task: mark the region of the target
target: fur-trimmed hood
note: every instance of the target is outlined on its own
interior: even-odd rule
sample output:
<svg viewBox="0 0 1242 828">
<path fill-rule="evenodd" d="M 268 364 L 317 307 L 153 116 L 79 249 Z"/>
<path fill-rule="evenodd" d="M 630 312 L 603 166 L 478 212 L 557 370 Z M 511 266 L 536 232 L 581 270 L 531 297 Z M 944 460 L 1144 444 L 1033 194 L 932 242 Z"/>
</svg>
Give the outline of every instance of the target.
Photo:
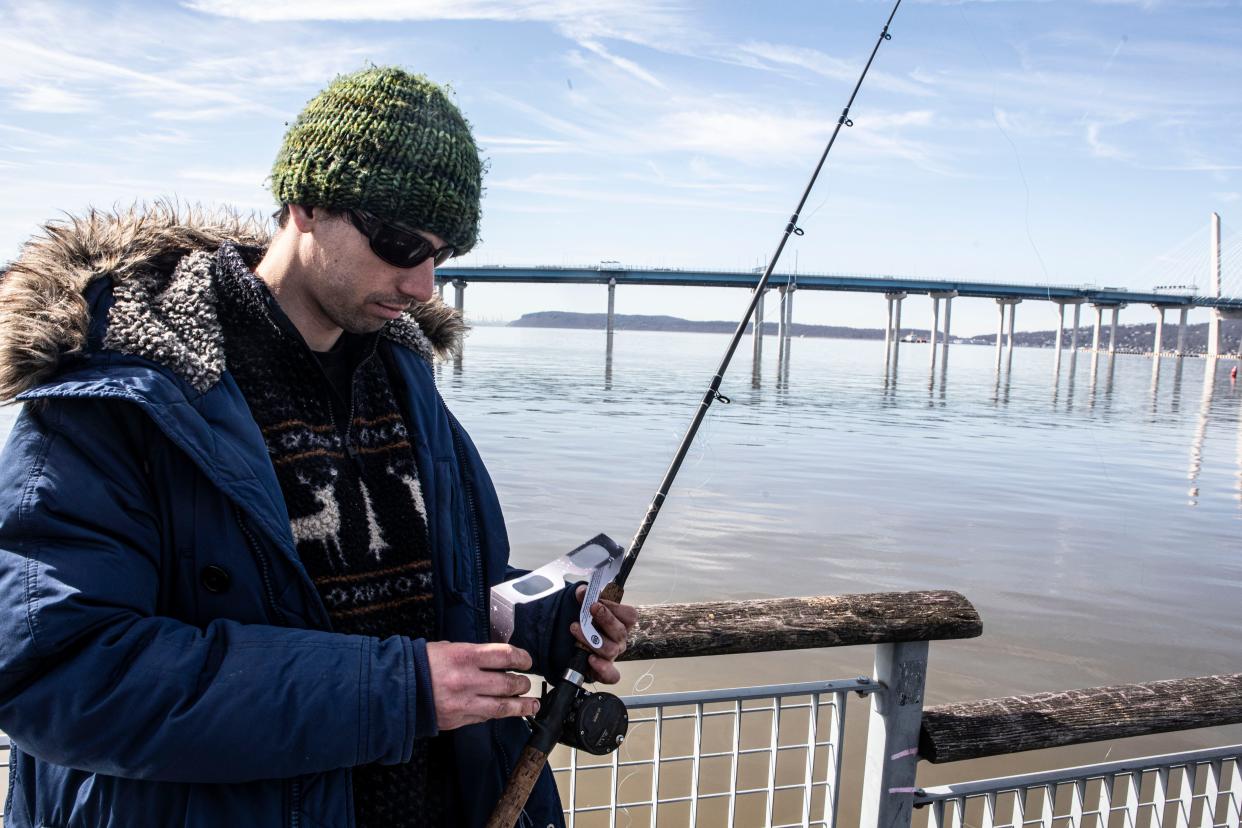
<svg viewBox="0 0 1242 828">
<path fill-rule="evenodd" d="M 86 354 L 92 319 L 84 293 L 97 279 L 111 278 L 118 300 L 110 314 L 107 347 L 148 358 L 169 366 L 202 392 L 215 382 L 224 366 L 219 343 L 210 341 L 211 325 L 201 323 L 202 316 L 215 320 L 208 257 L 228 241 L 243 247 L 265 248 L 271 236 L 259 221 L 230 212 L 209 212 L 162 202 L 150 207 L 112 213 L 94 210 L 85 215 L 48 223 L 24 248 L 0 279 L 0 403 L 50 379 L 66 360 Z M 465 327 L 458 313 L 435 298 L 417 305 L 385 328 L 384 335 L 431 358 L 433 350 L 443 357 L 458 349 Z M 113 335 L 120 315 L 126 315 L 130 331 L 140 329 L 141 336 Z"/>
</svg>

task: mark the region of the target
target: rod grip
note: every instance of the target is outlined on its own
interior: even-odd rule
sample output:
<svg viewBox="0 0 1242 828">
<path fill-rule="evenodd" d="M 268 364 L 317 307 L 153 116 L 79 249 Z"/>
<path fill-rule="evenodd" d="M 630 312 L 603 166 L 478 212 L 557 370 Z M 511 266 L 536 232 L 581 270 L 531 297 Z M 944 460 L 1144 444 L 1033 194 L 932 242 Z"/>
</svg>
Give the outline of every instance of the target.
<svg viewBox="0 0 1242 828">
<path fill-rule="evenodd" d="M 600 593 L 600 598 L 620 603 L 624 595 L 624 588 L 614 581 L 608 584 Z"/>
<path fill-rule="evenodd" d="M 536 748 L 528 745 L 523 751 L 511 775 L 503 795 L 498 802 L 486 824 L 487 828 L 514 828 L 535 784 L 547 761 L 548 756 Z"/>
</svg>

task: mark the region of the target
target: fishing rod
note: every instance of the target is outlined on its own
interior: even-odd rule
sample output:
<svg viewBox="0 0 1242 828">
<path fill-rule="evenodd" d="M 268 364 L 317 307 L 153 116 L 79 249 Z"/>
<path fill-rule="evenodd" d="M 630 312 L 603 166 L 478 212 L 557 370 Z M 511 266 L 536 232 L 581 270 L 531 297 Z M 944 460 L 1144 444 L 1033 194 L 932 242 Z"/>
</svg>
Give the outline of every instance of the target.
<svg viewBox="0 0 1242 828">
<path fill-rule="evenodd" d="M 891 39 L 889 29 L 902 0 L 896 1 L 805 188 L 758 283 L 746 310 L 646 513 L 627 551 L 602 534 L 560 560 L 511 584 L 537 579 L 537 586 L 516 591 L 524 595 L 533 595 L 546 584 L 549 592 L 554 588 L 554 579 L 538 574 L 548 569 L 548 575 L 562 575 L 573 571 L 575 556 L 593 558 L 597 573 L 616 570 L 609 583 L 599 585 L 594 577 L 582 602 L 580 623 L 588 640 L 594 641 L 587 611 L 596 598 L 620 602 L 625 584 L 657 518 L 694 439 L 713 402 L 731 402 L 719 391 L 723 378 L 790 237 L 804 235 L 798 220 L 842 128 L 853 126 L 849 112 L 882 43 Z M 579 645 L 561 681 L 545 697 L 532 724 L 532 734 L 488 823 L 486 828 L 514 828 L 548 756 L 558 742 L 602 756 L 618 748 L 623 740 L 628 720 L 624 704 L 614 694 L 586 691 L 583 686 L 589 673 L 589 651 Z M 493 589 L 493 614 L 497 595 Z M 510 600 L 522 600 L 513 594 Z"/>
</svg>

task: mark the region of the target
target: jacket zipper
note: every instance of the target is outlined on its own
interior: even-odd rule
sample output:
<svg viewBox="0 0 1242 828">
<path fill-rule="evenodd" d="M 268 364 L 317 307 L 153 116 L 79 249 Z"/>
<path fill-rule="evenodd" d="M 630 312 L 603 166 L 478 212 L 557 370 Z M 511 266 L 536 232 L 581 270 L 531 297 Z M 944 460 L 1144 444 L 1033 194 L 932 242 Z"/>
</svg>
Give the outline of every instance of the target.
<svg viewBox="0 0 1242 828">
<path fill-rule="evenodd" d="M 290 784 L 290 799 L 291 803 L 289 828 L 299 828 L 300 824 L 301 778 L 294 778 Z"/>
<path fill-rule="evenodd" d="M 247 546 L 259 564 L 260 573 L 269 607 L 275 617 L 279 620 L 280 624 L 287 626 L 287 617 L 277 604 L 270 574 L 270 563 L 253 532 L 246 521 L 245 517 L 240 508 L 234 504 L 235 516 L 246 540 Z"/>
<path fill-rule="evenodd" d="M 476 633 L 480 641 L 485 641 L 486 629 L 480 625 L 480 620 L 486 611 L 486 589 L 483 569 L 482 556 L 473 488 L 466 471 L 464 444 L 457 428 L 453 422 L 446 406 L 443 407 L 448 418 L 458 464 L 460 477 L 466 499 L 469 540 L 475 568 L 478 604 L 475 615 Z"/>
</svg>

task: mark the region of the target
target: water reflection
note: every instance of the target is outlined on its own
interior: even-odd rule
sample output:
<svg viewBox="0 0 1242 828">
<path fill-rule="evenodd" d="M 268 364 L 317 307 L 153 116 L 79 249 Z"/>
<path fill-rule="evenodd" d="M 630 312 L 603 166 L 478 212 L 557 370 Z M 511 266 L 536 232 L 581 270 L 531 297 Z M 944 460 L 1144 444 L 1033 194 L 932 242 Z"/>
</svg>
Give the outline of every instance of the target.
<svg viewBox="0 0 1242 828">
<path fill-rule="evenodd" d="M 1200 494 L 1199 480 L 1202 469 L 1203 450 L 1207 432 L 1214 391 L 1217 363 L 1216 359 L 1204 359 L 1204 377 L 1201 395 L 1198 420 L 1191 446 L 1190 459 L 1187 475 L 1190 484 L 1188 490 L 1189 505 L 1194 506 L 1198 505 Z"/>
<path fill-rule="evenodd" d="M 608 391 L 612 391 L 613 372 L 614 332 L 610 329 L 606 335 L 605 361 L 604 384 L 604 390 Z"/>
</svg>

